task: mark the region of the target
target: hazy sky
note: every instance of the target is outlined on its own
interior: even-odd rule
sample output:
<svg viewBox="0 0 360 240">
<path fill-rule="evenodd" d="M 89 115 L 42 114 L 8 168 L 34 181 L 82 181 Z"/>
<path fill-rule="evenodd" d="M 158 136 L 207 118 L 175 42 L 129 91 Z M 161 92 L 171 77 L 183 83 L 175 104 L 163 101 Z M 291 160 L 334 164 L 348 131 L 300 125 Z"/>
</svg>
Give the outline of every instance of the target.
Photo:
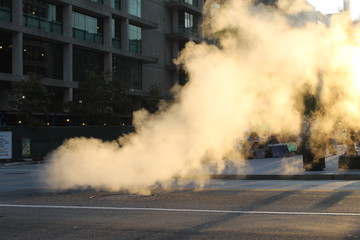
<svg viewBox="0 0 360 240">
<path fill-rule="evenodd" d="M 309 2 L 314 6 L 315 6 L 316 10 L 320 11 L 326 14 L 329 13 L 335 13 L 339 11 L 339 7 L 341 9 L 343 6 L 343 0 L 306 0 Z"/>
<path fill-rule="evenodd" d="M 316 10 L 320 11 L 325 14 L 333 13 L 337 13 L 340 9 L 343 9 L 343 0 L 306 0 L 309 2 L 316 8 Z M 360 11 L 360 0 L 350 0 L 351 16 L 354 19 L 359 19 Z"/>
</svg>

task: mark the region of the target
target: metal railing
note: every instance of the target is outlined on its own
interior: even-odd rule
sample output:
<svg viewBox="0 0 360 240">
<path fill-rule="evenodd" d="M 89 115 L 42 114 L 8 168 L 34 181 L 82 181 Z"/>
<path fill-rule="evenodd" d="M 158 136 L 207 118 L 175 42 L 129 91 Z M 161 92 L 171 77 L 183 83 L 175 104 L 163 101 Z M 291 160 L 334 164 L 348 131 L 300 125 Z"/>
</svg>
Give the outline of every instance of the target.
<svg viewBox="0 0 360 240">
<path fill-rule="evenodd" d="M 112 46 L 115 48 L 121 49 L 121 42 L 120 38 L 112 38 Z"/>
<path fill-rule="evenodd" d="M 140 53 L 142 52 L 142 48 L 141 43 L 140 41 L 129 40 L 129 51 L 135 53 Z"/>
<path fill-rule="evenodd" d="M 169 0 L 167 1 L 171 3 L 174 2 L 184 3 L 192 6 L 196 7 L 200 6 L 198 4 L 198 0 Z"/>
<path fill-rule="evenodd" d="M 86 31 L 81 29 L 73 28 L 73 37 L 77 39 L 100 44 L 103 44 L 103 34 L 97 33 L 90 33 Z"/>
<path fill-rule="evenodd" d="M 198 30 L 196 28 L 192 28 L 181 26 L 179 26 L 178 31 L 179 33 L 183 33 L 189 35 L 189 36 L 198 37 L 199 35 Z"/>
<path fill-rule="evenodd" d="M 61 22 L 51 21 L 48 20 L 40 17 L 29 14 L 25 14 L 23 15 L 24 19 L 24 25 L 30 27 L 31 27 L 43 30 L 49 32 L 55 33 L 62 34 L 62 24 Z"/>
</svg>

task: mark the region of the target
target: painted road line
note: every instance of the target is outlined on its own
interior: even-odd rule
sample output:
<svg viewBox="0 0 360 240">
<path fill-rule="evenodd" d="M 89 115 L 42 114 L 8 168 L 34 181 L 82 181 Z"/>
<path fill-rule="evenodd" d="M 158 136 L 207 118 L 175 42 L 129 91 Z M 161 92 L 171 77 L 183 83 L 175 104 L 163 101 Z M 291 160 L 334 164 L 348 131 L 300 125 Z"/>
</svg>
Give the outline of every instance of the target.
<svg viewBox="0 0 360 240">
<path fill-rule="evenodd" d="M 328 212 L 287 212 L 265 211 L 257 211 L 235 210 L 216 210 L 194 209 L 180 209 L 158 208 L 144 208 L 122 207 L 108 207 L 86 206 L 72 206 L 50 205 L 32 205 L 10 204 L 0 204 L 0 207 L 5 208 L 41 208 L 46 209 L 83 210 L 106 210 L 129 211 L 145 211 L 171 212 L 193 213 L 228 214 L 250 214 L 273 215 L 303 215 L 326 216 L 339 216 L 352 217 L 350 216 L 360 217 L 360 213 L 350 213 Z"/>
</svg>

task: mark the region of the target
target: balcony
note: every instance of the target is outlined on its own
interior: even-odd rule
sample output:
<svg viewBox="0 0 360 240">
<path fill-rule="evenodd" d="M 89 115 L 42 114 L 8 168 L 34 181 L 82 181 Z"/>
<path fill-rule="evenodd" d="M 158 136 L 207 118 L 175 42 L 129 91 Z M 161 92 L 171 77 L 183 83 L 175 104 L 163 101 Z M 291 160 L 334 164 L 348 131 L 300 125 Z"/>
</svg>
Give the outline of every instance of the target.
<svg viewBox="0 0 360 240">
<path fill-rule="evenodd" d="M 129 40 L 129 51 L 133 53 L 142 53 L 142 45 L 141 40 Z"/>
<path fill-rule="evenodd" d="M 103 34 L 97 33 L 91 33 L 81 29 L 73 28 L 73 37 L 77 39 L 82 40 L 89 42 L 91 42 L 99 44 L 103 44 Z"/>
<path fill-rule="evenodd" d="M 165 4 L 166 7 L 172 9 L 177 9 L 186 11 L 193 14 L 200 14 L 202 13 L 202 9 L 199 8 L 198 0 L 167 0 L 167 2 Z"/>
<path fill-rule="evenodd" d="M 103 4 L 103 0 L 87 0 L 88 2 L 92 2 L 100 4 Z"/>
<path fill-rule="evenodd" d="M 198 0 L 169 0 L 166 2 L 171 3 L 175 3 L 186 4 L 194 7 L 198 7 Z"/>
<path fill-rule="evenodd" d="M 112 38 L 112 45 L 114 48 L 121 49 L 121 39 L 119 38 Z"/>
<path fill-rule="evenodd" d="M 183 26 L 179 26 L 179 27 L 177 30 L 170 33 L 166 34 L 166 37 L 169 39 L 178 40 L 182 40 L 189 41 L 189 40 L 193 41 L 198 42 L 202 41 L 201 36 L 200 38 L 199 31 L 195 28 L 187 28 Z"/>
<path fill-rule="evenodd" d="M 25 14 L 23 15 L 24 19 L 24 25 L 30 27 L 31 27 L 43 30 L 49 32 L 60 34 L 62 34 L 62 23 L 60 22 L 53 21 L 49 21 L 46 19 L 42 18 L 29 14 Z"/>
</svg>

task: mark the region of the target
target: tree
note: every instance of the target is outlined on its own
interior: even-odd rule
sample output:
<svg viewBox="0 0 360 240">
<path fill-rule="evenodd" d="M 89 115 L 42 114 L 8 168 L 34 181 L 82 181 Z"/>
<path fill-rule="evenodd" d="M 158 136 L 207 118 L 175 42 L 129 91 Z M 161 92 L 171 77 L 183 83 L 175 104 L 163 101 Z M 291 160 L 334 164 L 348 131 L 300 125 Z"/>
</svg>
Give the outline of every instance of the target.
<svg viewBox="0 0 360 240">
<path fill-rule="evenodd" d="M 313 116 L 319 114 L 321 111 L 322 113 L 323 108 L 321 104 L 320 98 L 319 96 L 320 94 L 313 91 L 309 85 L 305 85 L 303 89 L 301 94 L 303 103 L 303 109 L 302 113 L 304 117 L 308 118 L 312 118 Z"/>
<path fill-rule="evenodd" d="M 111 103 L 112 109 L 115 115 L 130 115 L 133 109 L 133 103 L 127 92 L 129 88 L 128 84 L 121 79 L 113 76 L 112 81 L 109 82 L 111 89 Z"/>
<path fill-rule="evenodd" d="M 104 73 L 98 74 L 89 70 L 86 74 L 85 80 L 79 83 L 78 87 L 75 91 L 74 97 L 74 101 L 66 103 L 66 105 L 69 109 L 71 115 L 77 119 L 82 122 L 92 122 L 98 124 L 105 122 L 107 118 L 107 115 L 111 112 L 110 105 L 110 88 L 107 82 L 107 77 Z"/>
<path fill-rule="evenodd" d="M 315 95 L 310 93 L 311 92 L 306 92 L 303 97 L 304 105 L 304 113 L 303 111 L 304 116 L 310 117 L 319 110 L 319 104 L 317 99 Z"/>
<path fill-rule="evenodd" d="M 149 95 L 148 97 L 145 101 L 145 108 L 151 113 L 153 113 L 157 111 L 158 109 L 158 104 L 161 97 L 161 93 L 160 86 L 159 84 L 154 84 L 150 87 L 149 91 Z"/>
<path fill-rule="evenodd" d="M 80 121 L 100 125 L 112 123 L 120 123 L 121 116 L 130 114 L 132 110 L 132 102 L 127 93 L 127 87 L 124 82 L 117 78 L 112 79 L 109 73 L 102 73 L 98 74 L 90 71 L 86 73 L 86 77 L 84 81 L 80 82 L 73 101 L 66 104 L 72 116 Z"/>
<path fill-rule="evenodd" d="M 19 82 L 14 82 L 12 86 L 12 95 L 14 96 L 14 100 L 10 102 L 11 106 L 17 109 L 17 116 L 21 121 L 23 125 L 33 126 L 38 125 L 44 125 L 43 119 L 36 118 L 33 114 L 41 114 L 47 118 L 48 116 L 48 107 L 51 103 L 50 96 L 52 95 L 48 91 L 46 87 L 41 83 L 41 76 L 33 73 L 28 73 L 29 77 L 27 80 L 23 80 Z"/>
</svg>

